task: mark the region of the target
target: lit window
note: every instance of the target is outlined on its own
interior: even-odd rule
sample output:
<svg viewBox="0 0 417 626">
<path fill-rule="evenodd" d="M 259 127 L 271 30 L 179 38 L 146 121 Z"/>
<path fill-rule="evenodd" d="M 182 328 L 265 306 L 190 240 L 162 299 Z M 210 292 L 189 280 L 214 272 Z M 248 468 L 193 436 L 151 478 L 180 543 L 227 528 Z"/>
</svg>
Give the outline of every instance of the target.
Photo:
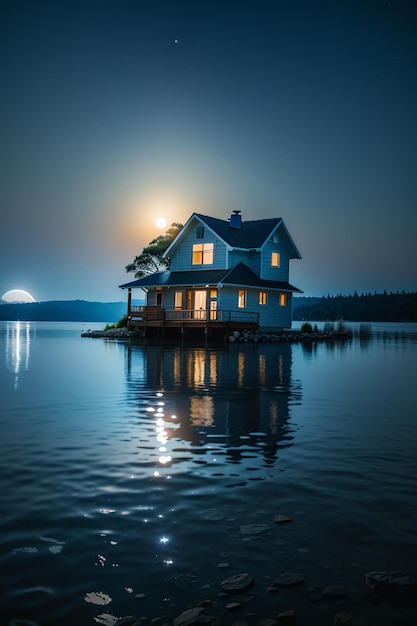
<svg viewBox="0 0 417 626">
<path fill-rule="evenodd" d="M 238 308 L 245 308 L 246 306 L 246 291 L 244 290 L 239 290 L 238 293 Z"/>
<path fill-rule="evenodd" d="M 210 298 L 217 298 L 218 294 L 217 289 L 210 289 Z"/>
<path fill-rule="evenodd" d="M 287 304 L 287 294 L 282 292 L 281 292 L 279 296 L 279 305 L 282 306 L 286 306 Z"/>
<path fill-rule="evenodd" d="M 260 291 L 259 294 L 259 304 L 262 305 L 266 305 L 267 303 L 267 292 L 265 291 Z"/>
<path fill-rule="evenodd" d="M 174 308 L 177 309 L 182 309 L 182 304 L 183 292 L 181 291 L 177 291 L 175 292 L 174 301 Z"/>
<path fill-rule="evenodd" d="M 271 257 L 271 266 L 274 267 L 280 267 L 280 254 L 276 252 L 272 252 Z"/>
<path fill-rule="evenodd" d="M 192 264 L 195 265 L 209 264 L 213 264 L 214 250 L 214 243 L 206 243 L 204 244 L 193 244 L 192 251 Z"/>
</svg>

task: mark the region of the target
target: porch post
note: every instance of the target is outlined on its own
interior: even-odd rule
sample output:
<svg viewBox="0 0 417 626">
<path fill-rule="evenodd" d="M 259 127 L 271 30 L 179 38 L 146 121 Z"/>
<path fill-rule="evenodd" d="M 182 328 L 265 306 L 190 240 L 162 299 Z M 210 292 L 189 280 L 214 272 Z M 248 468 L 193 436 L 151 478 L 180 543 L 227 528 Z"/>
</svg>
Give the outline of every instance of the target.
<svg viewBox="0 0 417 626">
<path fill-rule="evenodd" d="M 131 309 L 132 291 L 130 287 L 128 289 L 127 312 L 127 325 L 128 329 L 130 326 L 130 322 L 131 316 L 130 318 L 131 313 Z"/>
</svg>

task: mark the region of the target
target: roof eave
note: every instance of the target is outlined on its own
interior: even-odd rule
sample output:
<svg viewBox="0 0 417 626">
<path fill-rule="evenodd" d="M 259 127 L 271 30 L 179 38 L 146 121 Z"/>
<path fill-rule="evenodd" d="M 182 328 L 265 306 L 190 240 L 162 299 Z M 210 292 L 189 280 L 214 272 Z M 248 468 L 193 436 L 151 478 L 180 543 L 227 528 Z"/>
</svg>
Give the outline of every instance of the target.
<svg viewBox="0 0 417 626">
<path fill-rule="evenodd" d="M 267 285 L 253 285 L 246 283 L 226 283 L 222 282 L 220 286 L 235 287 L 245 287 L 255 289 L 262 289 L 270 291 L 288 292 L 290 293 L 295 292 L 299 293 L 303 293 L 303 291 L 297 288 L 290 285 L 284 287 L 282 286 L 277 286 L 275 287 Z"/>
</svg>

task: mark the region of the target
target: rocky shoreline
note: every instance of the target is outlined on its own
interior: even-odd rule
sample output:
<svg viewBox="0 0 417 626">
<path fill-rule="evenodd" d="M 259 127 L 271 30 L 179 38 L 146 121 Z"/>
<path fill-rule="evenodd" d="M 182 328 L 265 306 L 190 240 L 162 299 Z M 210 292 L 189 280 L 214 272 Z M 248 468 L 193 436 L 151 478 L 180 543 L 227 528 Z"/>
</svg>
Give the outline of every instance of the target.
<svg viewBox="0 0 417 626">
<path fill-rule="evenodd" d="M 95 617 L 95 621 L 110 626 L 198 626 L 204 624 L 212 626 L 417 626 L 417 583 L 408 573 L 400 571 L 372 571 L 361 573 L 352 586 L 351 576 L 349 585 L 340 585 L 340 580 L 332 581 L 330 572 L 326 573 L 326 567 L 317 563 L 316 572 L 306 574 L 294 564 L 294 570 L 284 570 L 277 562 L 273 576 L 261 576 L 258 571 L 257 578 L 249 572 L 239 572 L 229 576 L 220 574 L 232 567 L 235 572 L 238 566 L 224 553 L 218 566 L 219 574 L 216 581 L 201 588 L 201 600 L 188 605 L 184 602 L 172 602 L 157 615 L 140 615 L 141 603 L 146 601 L 146 594 L 138 593 L 134 596 L 132 605 L 137 616 L 132 614 L 117 618 L 106 613 Z M 240 527 L 241 534 L 252 536 L 268 536 L 272 524 L 247 524 Z M 279 514 L 274 519 L 274 524 L 283 525 L 291 524 L 295 521 L 287 515 Z M 190 583 L 197 581 L 194 576 L 190 575 Z M 327 584 L 318 584 L 320 579 L 325 579 Z"/>
<path fill-rule="evenodd" d="M 325 342 L 344 341 L 349 340 L 353 337 L 353 333 L 349 330 L 339 331 L 332 331 L 308 333 L 304 333 L 300 330 L 287 330 L 280 332 L 276 332 L 244 330 L 241 331 L 235 330 L 225 339 L 229 343 L 280 343 L 287 342 L 312 344 L 310 343 Z M 125 328 L 112 328 L 105 330 L 87 330 L 82 333 L 81 337 L 101 338 L 113 340 L 144 340 L 136 330 L 129 330 Z"/>
<path fill-rule="evenodd" d="M 416 611 L 417 585 L 406 573 L 394 571 L 387 572 L 369 572 L 364 575 L 361 589 L 352 589 L 338 585 L 328 585 L 323 588 L 313 585 L 308 585 L 303 575 L 298 572 L 285 572 L 279 575 L 261 591 L 255 590 L 256 582 L 249 573 L 240 573 L 225 579 L 221 582 L 218 594 L 215 599 L 206 598 L 182 611 L 175 616 L 161 615 L 152 618 L 130 615 L 117 619 L 112 626 L 143 626 L 150 624 L 161 626 L 195 626 L 206 624 L 215 626 L 416 626 Z M 140 600 L 145 594 L 137 594 Z M 271 601 L 265 601 L 266 594 Z"/>
</svg>

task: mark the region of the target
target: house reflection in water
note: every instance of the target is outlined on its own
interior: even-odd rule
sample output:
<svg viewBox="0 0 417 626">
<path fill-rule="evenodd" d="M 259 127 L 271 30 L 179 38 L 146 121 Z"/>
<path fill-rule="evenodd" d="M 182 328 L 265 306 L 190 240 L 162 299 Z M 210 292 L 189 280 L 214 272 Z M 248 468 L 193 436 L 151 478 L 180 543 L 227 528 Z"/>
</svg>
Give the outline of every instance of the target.
<svg viewBox="0 0 417 626">
<path fill-rule="evenodd" d="M 274 461 L 278 449 L 291 445 L 291 428 L 288 421 L 291 404 L 300 402 L 301 393 L 300 386 L 291 382 L 291 344 L 248 345 L 223 346 L 215 349 L 203 348 L 155 346 L 127 346 L 127 372 L 129 388 L 138 382 L 135 372 L 144 376 L 143 383 L 148 390 L 162 391 L 168 412 L 175 414 L 178 426 L 169 436 L 176 438 L 177 447 L 189 442 L 197 454 L 209 445 L 216 448 L 219 454 L 226 454 L 229 461 L 238 463 L 242 457 L 254 452 L 270 463 Z M 139 369 L 135 364 L 137 358 L 143 364 Z"/>
</svg>

